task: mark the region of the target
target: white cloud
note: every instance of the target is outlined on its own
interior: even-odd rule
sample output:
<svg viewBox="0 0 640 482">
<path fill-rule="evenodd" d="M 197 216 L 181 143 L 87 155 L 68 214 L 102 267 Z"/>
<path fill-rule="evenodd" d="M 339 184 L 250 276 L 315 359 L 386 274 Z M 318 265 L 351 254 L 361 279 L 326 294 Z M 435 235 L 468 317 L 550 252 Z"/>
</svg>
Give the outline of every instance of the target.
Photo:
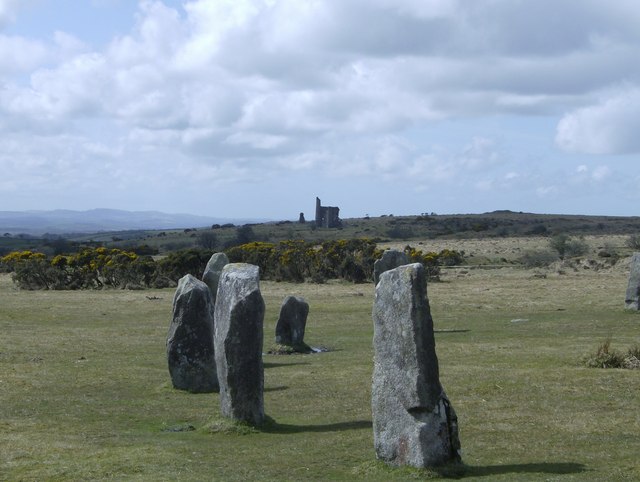
<svg viewBox="0 0 640 482">
<path fill-rule="evenodd" d="M 0 0 L 0 29 L 10 23 L 15 21 L 17 16 L 17 12 L 21 5 L 25 3 L 25 0 Z"/>
<path fill-rule="evenodd" d="M 284 136 L 279 136 L 247 132 L 237 132 L 226 138 L 224 142 L 236 145 L 247 145 L 256 149 L 271 150 L 283 145 L 288 139 Z"/>
<path fill-rule="evenodd" d="M 538 29 L 546 21 L 547 1 L 514 8 L 511 2 L 482 0 L 470 4 L 444 0 L 390 2 L 386 0 L 371 2 L 300 2 L 292 0 L 192 1 L 184 3 L 184 15 L 158 1 L 141 1 L 135 29 L 130 34 L 115 38 L 105 52 L 83 53 L 83 43 L 61 32 L 56 34 L 62 50 L 82 52 L 49 70 L 34 72 L 32 97 L 45 100 L 42 108 L 56 114 L 93 110 L 96 115 L 111 115 L 140 127 L 163 128 L 172 125 L 186 130 L 216 120 L 240 132 L 255 131 L 271 134 L 338 131 L 385 132 L 401 129 L 414 123 L 491 112 L 550 112 L 560 102 L 577 101 L 567 93 L 577 79 L 594 79 L 585 72 L 617 51 L 615 76 L 632 72 L 636 49 L 622 47 L 634 34 L 618 16 L 600 11 L 597 4 L 588 1 L 567 33 L 551 25 L 555 41 L 552 56 L 545 56 L 550 44 L 530 44 L 522 53 L 511 50 L 529 38 L 511 23 L 527 17 L 526 30 Z M 588 22 L 598 16 L 601 25 L 594 34 Z M 557 8 L 560 17 L 576 14 L 575 9 Z M 88 101 L 87 90 L 102 101 Z M 607 84 L 606 74 L 600 74 L 600 84 Z M 548 31 L 540 40 L 547 42 Z M 535 27 L 527 27 L 532 18 Z"/>
<path fill-rule="evenodd" d="M 58 29 L 48 43 L 25 35 L 0 35 L 0 138 L 14 133 L 33 134 L 30 151 L 14 151 L 25 166 L 48 157 L 68 141 L 72 147 L 67 157 L 91 164 L 102 156 L 99 146 L 107 146 L 130 163 L 148 167 L 152 156 L 160 167 L 178 178 L 203 168 L 203 176 L 231 182 L 250 181 L 283 172 L 307 173 L 315 181 L 347 175 L 365 181 L 382 177 L 385 182 L 411 181 L 422 186 L 463 186 L 493 191 L 525 188 L 544 197 L 561 191 L 562 185 L 549 170 L 533 173 L 513 158 L 520 156 L 541 165 L 543 156 L 527 158 L 524 146 L 516 155 L 508 150 L 510 135 L 484 129 L 484 123 L 497 123 L 508 116 L 564 116 L 558 124 L 556 142 L 563 150 L 599 154 L 640 152 L 640 64 L 636 61 L 640 42 L 640 11 L 632 0 L 620 0 L 610 5 L 597 0 L 516 2 L 509 0 L 352 0 L 301 1 L 297 0 L 188 0 L 175 9 L 159 0 L 141 0 L 132 30 L 114 37 L 104 49 L 90 51 L 91 39 L 78 38 Z M 421 145 L 416 132 L 428 136 L 432 125 L 461 119 L 476 121 L 476 132 L 455 132 Z M 591 167 L 565 176 L 603 185 L 614 173 L 602 160 L 599 167 Z M 0 1 L 0 28 L 17 18 L 18 2 Z M 102 174 L 128 186 L 115 170 Z M 51 175 L 66 164 L 50 163 Z M 111 2 L 100 0 L 101 9 Z"/>
<path fill-rule="evenodd" d="M 472 139 L 471 144 L 464 149 L 459 161 L 462 167 L 466 169 L 477 170 L 484 170 L 489 168 L 500 162 L 498 154 L 495 148 L 495 142 L 491 139 L 480 137 L 476 137 Z"/>
<path fill-rule="evenodd" d="M 495 187 L 493 180 L 487 179 L 483 180 L 480 180 L 475 183 L 475 188 L 480 191 L 490 191 L 496 188 Z"/>
<path fill-rule="evenodd" d="M 590 167 L 584 164 L 580 164 L 575 170 L 574 173 L 568 175 L 568 185 L 581 186 L 588 186 L 589 188 L 593 188 L 605 186 L 607 182 L 614 179 L 614 171 L 607 165 L 597 165 L 594 167 Z"/>
<path fill-rule="evenodd" d="M 22 72 L 26 72 L 40 65 L 47 56 L 48 52 L 46 47 L 40 42 L 17 36 L 8 36 L 0 34 L 0 74 L 12 74 Z"/>
<path fill-rule="evenodd" d="M 610 168 L 607 166 L 599 166 L 594 169 L 594 170 L 592 174 L 592 179 L 597 182 L 602 182 L 604 181 L 611 176 L 612 173 Z"/>
<path fill-rule="evenodd" d="M 591 154 L 624 154 L 640 152 L 640 137 L 638 133 L 640 129 L 640 86 L 633 86 L 608 93 L 599 103 L 577 109 L 565 115 L 559 123 L 557 128 L 556 141 L 561 148 L 573 152 L 581 152 Z"/>
<path fill-rule="evenodd" d="M 536 189 L 536 193 L 539 197 L 544 198 L 552 198 L 556 197 L 559 191 L 559 190 L 558 186 L 554 185 L 545 185 L 537 188 Z"/>
</svg>

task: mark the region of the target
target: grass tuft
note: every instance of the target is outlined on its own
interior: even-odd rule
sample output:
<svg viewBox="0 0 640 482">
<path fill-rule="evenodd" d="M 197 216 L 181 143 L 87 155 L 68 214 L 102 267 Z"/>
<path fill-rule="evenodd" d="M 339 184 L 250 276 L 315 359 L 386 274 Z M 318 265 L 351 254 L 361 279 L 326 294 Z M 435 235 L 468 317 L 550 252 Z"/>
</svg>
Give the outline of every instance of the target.
<svg viewBox="0 0 640 482">
<path fill-rule="evenodd" d="M 220 416 L 216 416 L 208 420 L 208 422 L 199 430 L 208 433 L 215 434 L 238 435 L 248 435 L 260 433 L 260 430 L 249 423 L 243 422 Z"/>
<path fill-rule="evenodd" d="M 308 354 L 313 352 L 312 348 L 305 343 L 301 343 L 294 346 L 279 344 L 274 344 L 268 351 L 269 354 L 274 355 L 281 355 L 304 354 Z"/>
<path fill-rule="evenodd" d="M 587 367 L 594 368 L 623 368 L 624 357 L 623 354 L 618 351 L 611 348 L 611 339 L 608 339 L 599 345 L 595 354 L 585 357 L 584 361 Z"/>
<path fill-rule="evenodd" d="M 184 432 L 195 431 L 195 426 L 189 423 L 182 423 L 184 424 L 180 424 L 169 426 L 167 426 L 162 429 L 162 432 L 176 433 L 180 432 Z"/>
<path fill-rule="evenodd" d="M 356 478 L 361 478 L 367 480 L 392 480 L 396 479 L 405 480 L 414 480 L 449 479 L 458 479 L 464 477 L 468 472 L 468 467 L 462 463 L 454 463 L 436 467 L 428 468 L 419 468 L 408 466 L 395 466 L 387 464 L 380 460 L 371 460 L 358 465 L 352 469 L 351 473 Z"/>
<path fill-rule="evenodd" d="M 598 348 L 595 354 L 586 356 L 583 360 L 586 366 L 592 368 L 613 368 L 640 369 L 640 345 L 635 345 L 629 348 L 626 354 L 620 352 L 611 348 L 611 340 L 607 338 Z"/>
</svg>

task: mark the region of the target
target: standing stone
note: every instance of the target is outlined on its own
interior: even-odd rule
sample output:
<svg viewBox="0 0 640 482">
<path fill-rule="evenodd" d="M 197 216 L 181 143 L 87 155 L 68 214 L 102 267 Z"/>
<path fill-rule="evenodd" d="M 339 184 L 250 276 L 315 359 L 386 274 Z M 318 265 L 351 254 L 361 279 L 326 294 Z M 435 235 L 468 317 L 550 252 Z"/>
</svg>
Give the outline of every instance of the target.
<svg viewBox="0 0 640 482">
<path fill-rule="evenodd" d="M 394 465 L 408 465 L 416 467 L 429 467 L 460 461 L 460 444 L 458 436 L 457 417 L 439 381 L 439 370 L 431 314 L 426 292 L 426 275 L 422 264 L 416 263 L 397 268 L 383 273 L 377 286 L 373 310 L 374 332 L 374 367 L 372 389 L 372 407 L 375 450 L 378 458 Z"/>
<path fill-rule="evenodd" d="M 214 253 L 208 262 L 203 273 L 203 280 L 209 288 L 211 293 L 213 304 L 215 305 L 219 280 L 223 267 L 229 263 L 229 259 L 225 253 Z"/>
<path fill-rule="evenodd" d="M 220 395 L 221 411 L 224 416 L 255 425 L 261 425 L 264 420 L 264 404 L 263 400 L 264 380 L 264 373 L 262 357 L 263 335 L 263 325 L 265 306 L 259 287 L 259 267 L 243 263 L 230 263 L 223 268 L 218 287 L 218 298 L 215 308 L 216 329 L 215 334 L 216 360 L 220 385 Z"/>
<path fill-rule="evenodd" d="M 276 325 L 275 336 L 275 340 L 276 344 L 291 346 L 295 349 L 302 351 L 309 351 L 309 347 L 304 342 L 304 336 L 307 318 L 309 310 L 309 305 L 303 298 L 294 296 L 286 296 L 281 307 L 279 318 Z"/>
<path fill-rule="evenodd" d="M 639 300 L 640 296 L 640 252 L 634 252 L 630 262 L 630 271 L 625 300 L 625 309 L 638 311 L 640 308 Z"/>
<path fill-rule="evenodd" d="M 214 317 L 213 306 L 209 289 L 206 284 L 198 280 L 191 275 L 187 275 L 180 279 L 173 301 L 173 317 L 170 325 L 166 343 L 168 364 L 172 383 L 175 388 L 198 393 L 219 391 L 214 350 Z"/>
<path fill-rule="evenodd" d="M 396 250 L 388 250 L 383 253 L 383 256 L 374 263 L 374 283 L 377 285 L 381 274 L 387 271 L 409 263 L 406 253 Z"/>
</svg>

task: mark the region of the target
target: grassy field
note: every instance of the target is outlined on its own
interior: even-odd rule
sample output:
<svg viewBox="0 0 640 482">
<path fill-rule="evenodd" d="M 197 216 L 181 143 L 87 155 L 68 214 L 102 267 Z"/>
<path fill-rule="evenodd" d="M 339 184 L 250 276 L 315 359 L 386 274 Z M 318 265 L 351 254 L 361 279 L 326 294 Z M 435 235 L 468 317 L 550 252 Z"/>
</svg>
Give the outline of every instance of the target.
<svg viewBox="0 0 640 482">
<path fill-rule="evenodd" d="M 370 406 L 373 285 L 333 283 L 322 285 L 261 282 L 267 309 L 265 320 L 265 352 L 272 342 L 281 299 L 290 294 L 304 296 L 310 305 L 306 342 L 331 349 L 326 354 L 282 356 L 265 355 L 265 412 L 274 420 L 264 430 L 248 433 L 212 432 L 210 428 L 220 418 L 218 394 L 189 394 L 171 389 L 165 355 L 165 338 L 171 316 L 172 289 L 139 291 L 16 291 L 7 274 L 0 279 L 0 480 L 303 480 L 402 480 L 443 476 L 431 471 L 389 468 L 374 459 Z M 472 480 L 640 480 L 640 370 L 585 368 L 580 361 L 607 339 L 621 352 L 640 342 L 640 315 L 623 311 L 627 275 L 624 259 L 610 269 L 550 268 L 545 270 L 453 268 L 445 271 L 441 283 L 429 283 L 428 292 L 435 324 L 441 381 L 459 417 L 464 468 L 446 475 Z M 485 248 L 502 253 L 516 248 L 497 244 Z M 482 242 L 465 248 L 481 252 Z"/>
</svg>

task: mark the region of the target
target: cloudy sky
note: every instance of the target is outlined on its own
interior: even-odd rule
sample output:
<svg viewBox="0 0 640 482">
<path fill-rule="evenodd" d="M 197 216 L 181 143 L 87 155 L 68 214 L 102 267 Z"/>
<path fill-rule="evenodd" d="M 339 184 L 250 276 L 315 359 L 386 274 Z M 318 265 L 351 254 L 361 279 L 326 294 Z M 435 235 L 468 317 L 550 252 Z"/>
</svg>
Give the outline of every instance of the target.
<svg viewBox="0 0 640 482">
<path fill-rule="evenodd" d="M 384 214 L 471 213 L 503 209 L 543 213 L 640 215 L 640 6 L 636 0 L 11 0 L 0 0 L 0 210 L 113 208 L 187 213 L 226 217 L 296 219 L 300 211 L 312 218 L 316 195 L 327 205 L 340 205 L 342 218 Z"/>
</svg>

